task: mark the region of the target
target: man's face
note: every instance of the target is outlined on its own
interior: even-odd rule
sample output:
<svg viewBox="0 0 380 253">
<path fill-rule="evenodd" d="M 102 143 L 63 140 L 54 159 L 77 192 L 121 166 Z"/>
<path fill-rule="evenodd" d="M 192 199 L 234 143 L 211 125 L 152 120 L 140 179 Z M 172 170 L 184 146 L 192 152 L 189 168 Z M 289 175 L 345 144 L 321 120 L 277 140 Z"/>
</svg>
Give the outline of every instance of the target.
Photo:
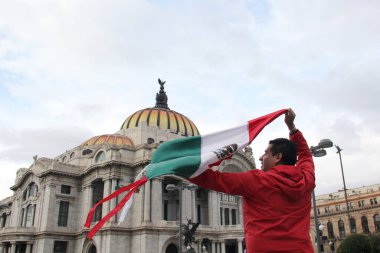
<svg viewBox="0 0 380 253">
<path fill-rule="evenodd" d="M 261 169 L 264 171 L 266 171 L 271 168 L 279 164 L 280 161 L 282 156 L 283 155 L 279 154 L 273 156 L 271 150 L 272 144 L 269 144 L 264 153 L 259 159 L 261 162 Z"/>
</svg>

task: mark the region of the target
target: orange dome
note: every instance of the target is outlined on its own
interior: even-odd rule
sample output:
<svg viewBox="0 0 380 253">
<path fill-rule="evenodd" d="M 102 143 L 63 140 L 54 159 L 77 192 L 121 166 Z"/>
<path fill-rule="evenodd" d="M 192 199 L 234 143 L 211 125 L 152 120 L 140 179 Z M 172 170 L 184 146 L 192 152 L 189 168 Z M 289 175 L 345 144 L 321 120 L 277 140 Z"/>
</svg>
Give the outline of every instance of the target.
<svg viewBox="0 0 380 253">
<path fill-rule="evenodd" d="M 131 139 L 126 136 L 118 134 L 103 134 L 105 135 L 96 136 L 91 138 L 80 145 L 81 146 L 93 145 L 108 144 L 122 146 L 126 145 L 129 146 L 134 146 L 134 145 Z"/>
<path fill-rule="evenodd" d="M 124 122 L 121 127 L 121 130 L 126 129 L 137 127 L 142 123 L 140 122 L 146 122 L 148 126 L 156 126 L 163 130 L 168 129 L 172 132 L 177 134 L 179 133 L 185 136 L 194 136 L 199 135 L 199 131 L 195 125 L 190 119 L 183 115 L 177 112 L 173 111 L 168 108 L 162 108 L 155 107 L 151 108 L 147 108 L 136 112 L 129 116 Z"/>
<path fill-rule="evenodd" d="M 165 81 L 158 80 L 161 87 L 159 93 L 156 94 L 156 103 L 155 107 L 143 109 L 136 112 L 131 115 L 126 119 L 122 125 L 120 130 L 128 129 L 138 127 L 142 122 L 146 122 L 148 126 L 158 127 L 163 130 L 169 130 L 174 133 L 183 135 L 184 136 L 195 136 L 200 135 L 198 130 L 194 123 L 187 117 L 175 111 L 169 109 L 167 102 L 168 98 L 164 89 Z"/>
</svg>

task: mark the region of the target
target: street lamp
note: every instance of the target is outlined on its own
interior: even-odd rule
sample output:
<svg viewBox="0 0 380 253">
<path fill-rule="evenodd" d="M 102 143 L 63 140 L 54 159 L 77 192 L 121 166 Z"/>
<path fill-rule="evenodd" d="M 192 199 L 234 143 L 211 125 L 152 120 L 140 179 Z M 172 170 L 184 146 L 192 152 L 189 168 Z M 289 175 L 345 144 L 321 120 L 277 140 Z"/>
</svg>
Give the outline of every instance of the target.
<svg viewBox="0 0 380 253">
<path fill-rule="evenodd" d="M 337 153 L 339 154 L 341 169 L 343 182 L 345 198 L 347 214 L 348 218 L 349 230 L 351 235 L 351 220 L 350 216 L 348 200 L 347 195 L 347 189 L 346 187 L 344 173 L 342 161 L 341 154 L 342 149 L 337 145 L 335 145 L 336 149 L 337 149 Z"/>
<path fill-rule="evenodd" d="M 193 184 L 185 184 L 179 183 L 178 185 L 170 184 L 169 184 L 164 188 L 169 191 L 173 191 L 175 190 L 179 192 L 179 252 L 182 253 L 182 190 L 186 189 L 191 190 L 195 190 L 199 187 L 197 185 Z"/>
<path fill-rule="evenodd" d="M 315 157 L 321 157 L 326 155 L 326 151 L 325 148 L 329 148 L 333 146 L 333 144 L 331 140 L 327 139 L 322 139 L 317 146 L 311 146 L 310 148 L 311 154 Z M 316 201 L 315 192 L 313 188 L 312 195 L 313 206 L 314 218 L 315 225 L 317 244 L 317 253 L 321 253 L 321 249 L 320 248 L 321 243 L 320 232 L 318 231 L 318 227 L 321 231 L 323 229 L 323 225 L 319 226 L 317 210 L 316 205 Z"/>
</svg>

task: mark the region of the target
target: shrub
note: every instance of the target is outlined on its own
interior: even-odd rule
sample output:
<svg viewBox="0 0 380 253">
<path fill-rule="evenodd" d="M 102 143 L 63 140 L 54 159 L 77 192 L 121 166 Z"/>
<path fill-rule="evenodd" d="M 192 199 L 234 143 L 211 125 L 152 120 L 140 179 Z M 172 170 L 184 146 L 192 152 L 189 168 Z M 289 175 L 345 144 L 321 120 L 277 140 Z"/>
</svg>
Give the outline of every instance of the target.
<svg viewBox="0 0 380 253">
<path fill-rule="evenodd" d="M 355 234 L 353 235 L 347 236 L 341 243 L 337 250 L 337 253 L 371 253 L 371 246 L 369 240 L 369 239 L 366 235 L 360 234 Z"/>
<path fill-rule="evenodd" d="M 370 252 L 375 253 L 380 253 L 380 234 L 376 234 L 372 235 L 369 239 L 369 241 L 372 251 Z"/>
</svg>

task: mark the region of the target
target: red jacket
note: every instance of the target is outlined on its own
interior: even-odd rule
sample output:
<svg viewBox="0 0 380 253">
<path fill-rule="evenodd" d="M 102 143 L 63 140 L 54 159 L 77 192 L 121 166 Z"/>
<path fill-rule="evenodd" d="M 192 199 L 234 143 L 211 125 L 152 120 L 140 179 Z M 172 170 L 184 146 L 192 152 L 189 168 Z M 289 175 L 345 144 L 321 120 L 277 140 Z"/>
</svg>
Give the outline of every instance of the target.
<svg viewBox="0 0 380 253">
<path fill-rule="evenodd" d="M 248 253 L 265 253 L 274 252 L 309 253 L 313 252 L 313 247 L 309 236 L 310 223 L 311 193 L 315 186 L 314 169 L 313 159 L 306 141 L 299 130 L 289 138 L 297 144 L 298 154 L 298 160 L 296 166 L 281 165 L 271 168 L 266 172 L 256 169 L 241 173 L 223 173 L 209 169 L 202 174 L 190 180 L 194 183 L 204 188 L 233 195 L 241 195 L 243 199 L 243 211 L 246 245 Z"/>
</svg>

